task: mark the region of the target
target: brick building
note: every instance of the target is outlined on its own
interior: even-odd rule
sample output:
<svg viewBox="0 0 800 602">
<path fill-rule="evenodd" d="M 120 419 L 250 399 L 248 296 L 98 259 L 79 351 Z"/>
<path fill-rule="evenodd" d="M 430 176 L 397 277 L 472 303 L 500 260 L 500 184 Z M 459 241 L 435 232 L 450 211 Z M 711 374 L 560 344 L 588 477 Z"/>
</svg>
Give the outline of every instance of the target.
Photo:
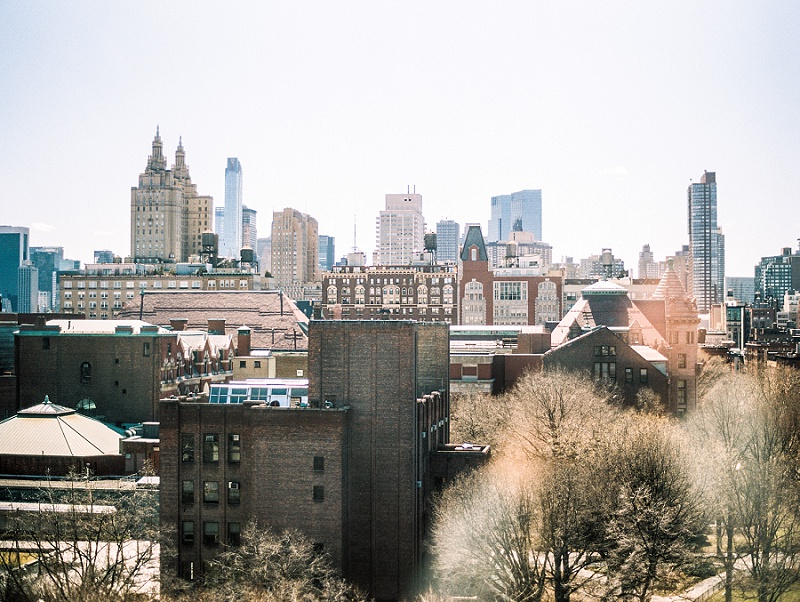
<svg viewBox="0 0 800 602">
<path fill-rule="evenodd" d="M 378 600 L 408 599 L 418 589 L 430 495 L 439 482 L 430 467 L 439 447 L 451 456 L 456 450 L 443 447 L 449 442 L 448 328 L 446 324 L 402 321 L 315 321 L 309 326 L 309 407 L 273 407 L 262 404 L 204 404 L 178 399 L 161 401 L 161 517 L 165 533 L 177 533 L 177 559 L 162 559 L 162 571 L 177 570 L 186 578 L 199 578 L 203 562 L 218 552 L 220 542 L 237 543 L 243 525 L 252 520 L 275 529 L 296 527 L 327 552 L 345 577 Z M 478 462 L 486 459 L 485 447 L 467 450 Z M 469 462 L 455 460 L 439 463 L 449 467 Z"/>
<path fill-rule="evenodd" d="M 234 349 L 232 337 L 195 331 L 178 333 L 137 320 L 40 320 L 34 325 L 22 325 L 15 335 L 16 403 L 18 409 L 21 400 L 44 398 L 47 394 L 53 402 L 112 423 L 133 423 L 158 420 L 159 399 L 167 396 L 203 392 L 213 382 L 225 382 L 231 378 Z"/>
<path fill-rule="evenodd" d="M 324 273 L 322 286 L 324 317 L 328 319 L 406 320 L 433 321 L 456 323 L 458 315 L 457 281 L 458 277 L 456 265 L 379 265 L 375 266 L 334 266 L 332 271 Z"/>
<path fill-rule="evenodd" d="M 480 226 L 469 224 L 461 254 L 461 274 L 458 291 L 459 309 L 459 324 L 490 325 L 533 325 L 556 321 L 561 318 L 562 294 L 564 280 L 562 272 L 547 272 L 541 266 L 490 268 L 487 252 Z"/>
</svg>

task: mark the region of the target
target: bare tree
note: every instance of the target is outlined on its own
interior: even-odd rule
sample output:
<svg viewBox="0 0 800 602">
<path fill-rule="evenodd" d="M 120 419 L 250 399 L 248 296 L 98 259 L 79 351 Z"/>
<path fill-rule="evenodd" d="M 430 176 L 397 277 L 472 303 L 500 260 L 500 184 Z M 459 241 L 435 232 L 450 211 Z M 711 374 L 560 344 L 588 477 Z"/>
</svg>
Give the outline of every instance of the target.
<svg viewBox="0 0 800 602">
<path fill-rule="evenodd" d="M 491 445 L 492 449 L 498 451 L 502 450 L 503 446 L 504 435 L 507 431 L 510 411 L 509 406 L 505 397 L 495 397 L 484 394 L 455 394 L 451 396 L 450 433 L 450 440 L 456 442 L 478 442 Z"/>
<path fill-rule="evenodd" d="M 487 600 L 514 600 L 522 602 L 540 602 L 544 589 L 544 561 L 537 542 L 536 525 L 536 506 L 533 493 L 523 480 L 502 478 L 496 465 L 466 476 L 445 491 L 436 506 L 433 537 L 434 568 L 439 580 L 439 586 L 451 595 L 472 596 Z"/>
<path fill-rule="evenodd" d="M 604 459 L 598 452 L 605 449 L 607 433 L 619 410 L 613 404 L 614 390 L 575 372 L 555 371 L 543 374 L 531 375 L 521 381 L 511 394 L 513 411 L 511 425 L 519 449 L 530 461 L 540 466 L 537 496 L 540 519 L 540 540 L 547 563 L 547 576 L 556 602 L 569 602 L 572 593 L 582 589 L 595 574 L 584 570 L 597 560 L 602 541 L 599 497 L 605 494 L 597 486 L 597 469 Z"/>
<path fill-rule="evenodd" d="M 340 578 L 325 555 L 314 548 L 313 543 L 297 530 L 288 530 L 277 534 L 268 529 L 260 528 L 257 523 L 249 523 L 242 532 L 241 545 L 228 546 L 208 564 L 204 582 L 199 588 L 184 593 L 172 592 L 170 600 L 214 602 L 233 600 L 252 600 L 262 602 L 281 602 L 289 600 L 308 602 L 359 602 L 365 600 L 355 589 Z"/>
<path fill-rule="evenodd" d="M 7 600 L 70 602 L 76 600 L 126 601 L 148 594 L 157 575 L 157 549 L 158 515 L 153 491 L 136 489 L 125 492 L 115 500 L 104 499 L 101 492 L 92 491 L 88 473 L 83 480 L 73 474 L 65 483 L 66 489 L 50 486 L 41 489 L 39 503 L 20 504 L 7 522 L 6 537 L 2 544 L 6 552 L 0 555 L 0 568 L 3 574 L 1 591 Z"/>
<path fill-rule="evenodd" d="M 692 558 L 693 542 L 704 527 L 704 516 L 678 443 L 677 433 L 667 420 L 651 416 L 629 416 L 615 434 L 616 450 L 610 450 L 609 482 L 615 483 L 619 501 L 611 514 L 607 530 L 608 546 L 609 590 L 606 598 L 647 602 L 652 597 L 654 585 L 675 569 L 686 565 Z"/>
<path fill-rule="evenodd" d="M 725 550 L 720 552 L 726 566 L 726 601 L 731 599 L 735 580 L 734 564 L 739 557 L 743 559 L 744 570 L 739 581 L 743 590 L 754 590 L 759 602 L 775 602 L 800 579 L 800 515 L 798 493 L 798 406 L 800 402 L 800 380 L 796 373 L 753 366 L 744 374 L 735 374 L 720 380 L 705 398 L 694 421 L 694 427 L 705 447 L 708 469 L 706 492 L 718 520 L 719 534 L 725 538 Z"/>
</svg>

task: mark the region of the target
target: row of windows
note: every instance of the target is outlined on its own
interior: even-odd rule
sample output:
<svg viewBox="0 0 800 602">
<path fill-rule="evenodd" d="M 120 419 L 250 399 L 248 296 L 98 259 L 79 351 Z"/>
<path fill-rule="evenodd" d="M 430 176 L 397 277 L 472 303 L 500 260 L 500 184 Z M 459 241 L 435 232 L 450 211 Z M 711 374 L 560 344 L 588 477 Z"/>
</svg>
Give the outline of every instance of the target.
<svg viewBox="0 0 800 602">
<path fill-rule="evenodd" d="M 213 521 L 205 521 L 203 524 L 203 543 L 207 545 L 216 545 L 220 543 L 220 539 L 219 522 Z M 227 525 L 227 545 L 238 546 L 241 542 L 241 523 L 237 522 L 229 522 Z M 192 545 L 195 541 L 195 525 L 194 521 L 182 521 L 182 540 L 185 545 Z"/>
<path fill-rule="evenodd" d="M 220 502 L 220 485 L 219 481 L 203 481 L 203 488 L 202 499 L 203 503 L 216 504 Z M 238 481 L 227 481 L 227 503 L 233 505 L 239 504 L 241 499 L 241 483 Z M 193 480 L 182 480 L 181 501 L 184 504 L 193 504 L 195 500 L 195 489 Z"/>
<path fill-rule="evenodd" d="M 215 433 L 207 433 L 203 435 L 203 462 L 210 463 L 219 462 L 220 452 L 219 434 Z M 189 463 L 194 462 L 195 458 L 195 438 L 193 433 L 183 433 L 181 443 L 181 456 L 182 462 Z M 227 459 L 229 463 L 239 463 L 241 460 L 241 445 L 240 434 L 228 434 Z"/>
<path fill-rule="evenodd" d="M 593 373 L 595 378 L 615 381 L 617 377 L 616 362 L 612 361 L 608 362 L 595 362 L 593 368 Z M 634 382 L 634 369 L 627 366 L 624 370 L 626 384 L 630 384 Z M 639 368 L 639 383 L 644 384 L 648 383 L 648 368 Z"/>
</svg>

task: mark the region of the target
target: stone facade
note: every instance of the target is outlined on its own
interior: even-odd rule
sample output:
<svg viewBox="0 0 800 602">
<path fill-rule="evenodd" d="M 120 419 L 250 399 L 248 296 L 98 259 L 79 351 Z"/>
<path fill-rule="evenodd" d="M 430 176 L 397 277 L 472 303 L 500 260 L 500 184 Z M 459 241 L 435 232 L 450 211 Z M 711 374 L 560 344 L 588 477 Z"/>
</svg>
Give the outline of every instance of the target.
<svg viewBox="0 0 800 602">
<path fill-rule="evenodd" d="M 335 266 L 332 271 L 322 274 L 322 286 L 324 315 L 325 319 L 361 319 L 437 321 L 456 324 L 458 313 L 457 280 L 457 267 L 453 265 L 404 265 L 400 266 Z"/>
<path fill-rule="evenodd" d="M 139 176 L 139 186 L 131 188 L 131 256 L 136 262 L 155 263 L 187 262 L 191 256 L 199 256 L 201 251 L 201 236 L 203 232 L 213 230 L 213 197 L 198 195 L 196 185 L 192 183 L 185 160 L 185 153 L 180 140 L 175 156 L 175 163 L 170 171 L 167 167 L 166 158 L 163 154 L 163 146 L 158 128 L 146 168 Z"/>
</svg>

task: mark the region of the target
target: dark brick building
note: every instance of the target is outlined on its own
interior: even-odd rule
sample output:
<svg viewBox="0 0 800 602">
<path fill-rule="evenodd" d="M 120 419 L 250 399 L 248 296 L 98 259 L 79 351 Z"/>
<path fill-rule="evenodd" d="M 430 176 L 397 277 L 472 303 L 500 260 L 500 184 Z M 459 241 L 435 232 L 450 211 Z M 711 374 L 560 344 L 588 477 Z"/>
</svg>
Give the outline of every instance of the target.
<svg viewBox="0 0 800 602">
<path fill-rule="evenodd" d="M 379 601 L 410 598 L 417 589 L 431 494 L 439 482 L 431 467 L 437 450 L 449 442 L 449 332 L 446 324 L 403 321 L 312 321 L 309 332 L 309 407 L 278 408 L 249 403 L 224 405 L 193 403 L 183 400 L 163 400 L 161 406 L 161 506 L 163 531 L 178 533 L 178 557 L 172 561 L 162 558 L 162 570 L 177 569 L 186 578 L 200 577 L 203 561 L 217 552 L 220 541 L 237 542 L 240 530 L 250 519 L 275 529 L 297 527 L 327 551 L 344 576 Z M 485 448 L 468 452 L 484 462 Z"/>
<path fill-rule="evenodd" d="M 211 335 L 205 332 L 174 332 L 137 320 L 52 320 L 46 323 L 42 320 L 33 325 L 22 325 L 15 335 L 16 403 L 20 408 L 20 400 L 42 399 L 47 395 L 53 402 L 112 423 L 133 423 L 158 420 L 159 399 L 173 395 L 202 392 L 212 382 L 226 382 L 232 376 L 233 344 L 231 337 L 226 335 Z"/>
</svg>

